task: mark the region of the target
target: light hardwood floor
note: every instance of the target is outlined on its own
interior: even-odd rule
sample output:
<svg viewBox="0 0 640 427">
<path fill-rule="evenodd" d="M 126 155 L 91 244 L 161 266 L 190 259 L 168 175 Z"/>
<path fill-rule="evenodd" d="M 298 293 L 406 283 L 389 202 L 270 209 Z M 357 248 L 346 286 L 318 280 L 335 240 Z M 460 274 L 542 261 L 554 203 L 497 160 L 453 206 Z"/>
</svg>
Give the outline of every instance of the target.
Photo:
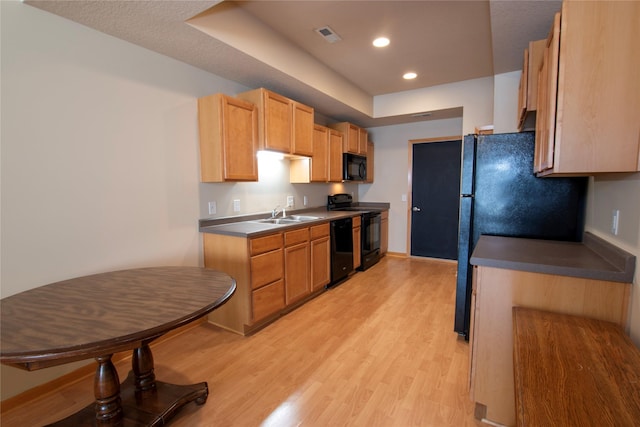
<svg viewBox="0 0 640 427">
<path fill-rule="evenodd" d="M 176 383 L 208 382 L 210 393 L 204 406 L 188 405 L 171 422 L 174 427 L 201 426 L 456 426 L 487 426 L 473 419 L 473 405 L 468 396 L 468 344 L 453 332 L 455 277 L 455 263 L 387 257 L 372 268 L 358 273 L 345 283 L 328 291 L 250 337 L 242 337 L 208 324 L 202 324 L 182 334 L 152 346 L 158 380 Z M 40 425 L 55 421 L 91 403 L 92 381 L 91 377 L 58 389 L 3 414 L 1 421 L 3 427 Z M 116 364 L 121 379 L 127 376 L 129 359 Z"/>
</svg>

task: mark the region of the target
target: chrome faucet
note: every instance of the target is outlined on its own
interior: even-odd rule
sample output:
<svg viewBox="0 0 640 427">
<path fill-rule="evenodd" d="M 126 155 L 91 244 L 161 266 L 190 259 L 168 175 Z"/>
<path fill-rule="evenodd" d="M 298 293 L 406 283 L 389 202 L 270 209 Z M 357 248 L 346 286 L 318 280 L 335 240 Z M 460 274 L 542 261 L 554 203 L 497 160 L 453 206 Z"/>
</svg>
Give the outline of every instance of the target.
<svg viewBox="0 0 640 427">
<path fill-rule="evenodd" d="M 282 216 L 283 218 L 286 217 L 286 212 L 284 207 L 281 211 L 278 210 L 279 206 L 279 204 L 277 207 L 272 210 L 272 214 L 271 218 L 274 219 L 277 217 L 280 212 L 282 212 Z"/>
</svg>

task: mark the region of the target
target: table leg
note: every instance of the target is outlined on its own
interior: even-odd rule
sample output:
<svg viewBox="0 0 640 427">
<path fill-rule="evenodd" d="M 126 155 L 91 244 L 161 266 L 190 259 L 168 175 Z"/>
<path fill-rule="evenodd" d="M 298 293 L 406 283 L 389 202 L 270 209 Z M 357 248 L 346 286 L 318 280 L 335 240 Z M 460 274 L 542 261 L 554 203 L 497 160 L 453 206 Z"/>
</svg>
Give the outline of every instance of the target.
<svg viewBox="0 0 640 427">
<path fill-rule="evenodd" d="M 182 407 L 191 402 L 201 405 L 206 402 L 208 395 L 208 387 L 206 382 L 187 385 L 177 385 L 155 380 L 153 357 L 148 344 L 144 343 L 133 351 L 132 370 L 123 383 L 119 384 L 118 374 L 111 360 L 112 355 L 97 357 L 98 364 L 94 384 L 95 402 L 75 414 L 48 426 L 63 427 L 134 427 L 144 426 L 153 427 L 164 426 Z"/>
<path fill-rule="evenodd" d="M 135 376 L 135 385 L 136 395 L 141 398 L 147 393 L 154 393 L 157 389 L 155 379 L 153 355 L 148 344 L 143 342 L 142 346 L 133 350 L 132 365 L 132 369 Z"/>
<path fill-rule="evenodd" d="M 112 355 L 100 356 L 95 358 L 98 364 L 94 381 L 95 411 L 95 417 L 98 424 L 109 424 L 107 425 L 117 424 L 123 417 L 120 394 L 120 383 L 117 372 L 111 360 Z"/>
</svg>

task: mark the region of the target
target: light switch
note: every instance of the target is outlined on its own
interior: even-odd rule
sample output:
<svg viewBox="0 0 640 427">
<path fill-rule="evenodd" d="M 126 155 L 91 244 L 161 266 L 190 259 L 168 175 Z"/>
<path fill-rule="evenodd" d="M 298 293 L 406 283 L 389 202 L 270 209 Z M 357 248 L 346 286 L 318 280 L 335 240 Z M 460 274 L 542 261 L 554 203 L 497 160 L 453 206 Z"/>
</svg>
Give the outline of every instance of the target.
<svg viewBox="0 0 640 427">
<path fill-rule="evenodd" d="M 240 212 L 240 200 L 238 199 L 234 199 L 233 202 L 233 211 L 236 212 Z"/>
</svg>

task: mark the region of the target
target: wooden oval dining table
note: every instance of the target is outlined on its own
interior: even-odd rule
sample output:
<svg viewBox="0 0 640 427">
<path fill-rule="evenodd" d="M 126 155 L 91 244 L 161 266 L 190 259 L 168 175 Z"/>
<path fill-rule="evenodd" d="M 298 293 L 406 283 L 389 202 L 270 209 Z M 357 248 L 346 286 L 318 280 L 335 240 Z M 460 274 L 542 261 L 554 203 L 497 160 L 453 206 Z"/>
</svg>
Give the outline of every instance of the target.
<svg viewBox="0 0 640 427">
<path fill-rule="evenodd" d="M 2 331 L 0 342 L 0 362 L 30 371 L 94 357 L 97 365 L 94 381 L 94 403 L 51 426 L 162 426 L 186 403 L 204 404 L 208 395 L 207 382 L 188 385 L 174 385 L 155 380 L 153 355 L 148 343 L 168 332 L 201 318 L 227 301 L 235 291 L 236 281 L 223 272 L 197 267 L 153 267 L 109 272 L 65 280 L 29 290 L 0 300 L 0 312 Z M 132 370 L 121 385 L 111 358 L 114 353 L 133 349 Z"/>
</svg>

